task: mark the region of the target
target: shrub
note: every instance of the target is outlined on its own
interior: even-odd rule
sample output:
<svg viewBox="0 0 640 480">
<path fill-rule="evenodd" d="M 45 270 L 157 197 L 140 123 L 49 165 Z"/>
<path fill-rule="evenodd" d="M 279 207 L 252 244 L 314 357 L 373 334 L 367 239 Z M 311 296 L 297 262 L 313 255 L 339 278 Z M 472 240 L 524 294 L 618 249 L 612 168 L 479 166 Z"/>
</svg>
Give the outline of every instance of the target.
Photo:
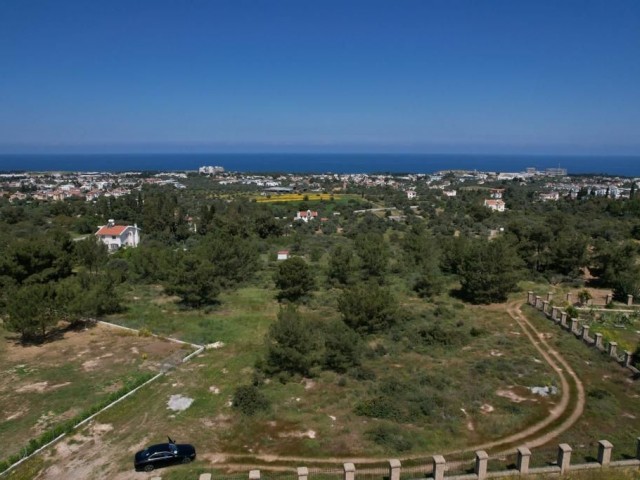
<svg viewBox="0 0 640 480">
<path fill-rule="evenodd" d="M 366 433 L 367 437 L 375 443 L 397 452 L 405 452 L 411 450 L 413 444 L 411 440 L 405 436 L 405 432 L 398 426 L 382 424 L 374 427 Z"/>
<path fill-rule="evenodd" d="M 269 409 L 270 403 L 266 396 L 254 385 L 247 385 L 243 386 L 237 387 L 234 393 L 232 403 L 234 408 L 236 408 L 245 415 L 252 416 L 261 411 L 265 411 Z"/>
<path fill-rule="evenodd" d="M 396 401 L 385 396 L 378 396 L 359 403 L 354 410 L 357 415 L 375 418 L 401 421 L 403 416 L 402 413 L 398 407 Z"/>
</svg>

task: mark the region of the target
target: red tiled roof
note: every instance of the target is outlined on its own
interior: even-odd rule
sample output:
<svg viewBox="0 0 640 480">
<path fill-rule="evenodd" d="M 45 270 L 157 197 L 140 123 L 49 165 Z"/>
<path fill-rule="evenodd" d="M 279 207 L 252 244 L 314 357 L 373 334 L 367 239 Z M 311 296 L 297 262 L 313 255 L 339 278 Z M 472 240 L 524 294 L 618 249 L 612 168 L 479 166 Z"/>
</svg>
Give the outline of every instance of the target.
<svg viewBox="0 0 640 480">
<path fill-rule="evenodd" d="M 118 225 L 113 226 L 102 226 L 95 235 L 112 236 L 117 236 L 122 234 L 129 226 Z"/>
<path fill-rule="evenodd" d="M 300 211 L 299 214 L 300 217 L 307 217 L 308 212 L 306 211 Z M 316 211 L 311 211 L 310 213 L 312 217 L 316 217 L 318 214 L 318 212 Z"/>
</svg>

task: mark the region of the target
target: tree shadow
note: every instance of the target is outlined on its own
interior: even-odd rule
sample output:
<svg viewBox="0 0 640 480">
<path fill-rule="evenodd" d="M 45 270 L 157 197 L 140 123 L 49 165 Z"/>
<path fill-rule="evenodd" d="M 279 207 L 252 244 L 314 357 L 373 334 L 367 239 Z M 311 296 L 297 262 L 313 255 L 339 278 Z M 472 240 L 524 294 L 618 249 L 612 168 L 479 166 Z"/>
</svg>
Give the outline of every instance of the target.
<svg viewBox="0 0 640 480">
<path fill-rule="evenodd" d="M 23 338 L 19 333 L 12 333 L 5 335 L 5 340 L 13 344 L 25 347 L 34 346 L 39 346 L 64 339 L 65 334 L 69 332 L 75 332 L 95 328 L 98 322 L 94 319 L 85 319 L 68 323 L 63 326 L 60 326 L 49 331 L 43 336 L 31 336 Z"/>
</svg>

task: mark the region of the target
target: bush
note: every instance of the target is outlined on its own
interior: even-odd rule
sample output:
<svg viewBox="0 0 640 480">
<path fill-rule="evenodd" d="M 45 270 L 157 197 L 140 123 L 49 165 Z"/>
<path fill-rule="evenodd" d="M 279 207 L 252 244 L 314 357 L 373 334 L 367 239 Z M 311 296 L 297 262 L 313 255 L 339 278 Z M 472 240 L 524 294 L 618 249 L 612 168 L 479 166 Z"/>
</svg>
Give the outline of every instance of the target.
<svg viewBox="0 0 640 480">
<path fill-rule="evenodd" d="M 234 393 L 232 403 L 234 408 L 236 408 L 245 415 L 252 416 L 261 411 L 265 411 L 269 409 L 270 403 L 266 396 L 254 385 L 238 386 Z"/>
<path fill-rule="evenodd" d="M 367 437 L 375 443 L 397 452 L 405 452 L 411 450 L 413 444 L 411 440 L 405 436 L 405 433 L 399 426 L 382 424 L 374 427 L 366 433 Z"/>
<path fill-rule="evenodd" d="M 373 418 L 386 419 L 397 421 L 401 421 L 403 417 L 401 410 L 397 407 L 397 401 L 385 396 L 378 396 L 359 403 L 354 410 L 357 415 L 369 417 Z"/>
</svg>

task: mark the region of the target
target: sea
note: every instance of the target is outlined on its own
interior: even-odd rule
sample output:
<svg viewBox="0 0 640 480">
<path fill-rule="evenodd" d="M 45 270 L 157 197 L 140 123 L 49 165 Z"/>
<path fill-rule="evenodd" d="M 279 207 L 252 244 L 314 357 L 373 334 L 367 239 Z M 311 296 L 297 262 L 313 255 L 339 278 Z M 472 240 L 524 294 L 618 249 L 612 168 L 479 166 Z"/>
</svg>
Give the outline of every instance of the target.
<svg viewBox="0 0 640 480">
<path fill-rule="evenodd" d="M 253 173 L 405 173 L 426 174 L 447 170 L 461 170 L 491 172 L 524 172 L 528 167 L 543 171 L 549 168 L 565 168 L 568 174 L 603 174 L 615 176 L 640 177 L 640 156 L 495 155 L 417 154 L 314 154 L 304 153 L 226 154 L 217 153 L 211 154 L 0 154 L 0 172 L 45 171 L 84 172 L 194 171 L 203 166 L 222 166 L 226 171 Z"/>
</svg>

